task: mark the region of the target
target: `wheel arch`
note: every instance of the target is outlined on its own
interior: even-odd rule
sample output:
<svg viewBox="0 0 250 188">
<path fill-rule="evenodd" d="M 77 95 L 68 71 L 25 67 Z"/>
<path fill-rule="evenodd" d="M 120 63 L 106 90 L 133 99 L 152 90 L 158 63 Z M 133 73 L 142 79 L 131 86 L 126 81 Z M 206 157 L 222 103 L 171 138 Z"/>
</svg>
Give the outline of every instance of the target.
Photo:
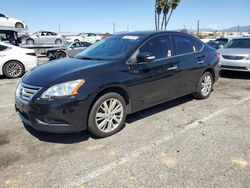
<svg viewBox="0 0 250 188">
<path fill-rule="evenodd" d="M 129 105 L 130 107 L 130 100 L 128 92 L 121 86 L 113 85 L 115 86 L 109 86 L 98 91 L 96 95 L 95 95 L 91 101 L 90 106 L 90 108 L 88 110 L 88 117 L 89 119 L 89 115 L 92 108 L 95 103 L 99 98 L 105 94 L 110 93 L 116 93 L 122 96 L 125 102 L 127 107 L 127 111 L 129 112 L 131 111 Z"/>
<path fill-rule="evenodd" d="M 2 67 L 2 71 L 3 73 L 4 66 L 8 63 L 12 61 L 14 61 L 19 62 L 24 68 L 24 72 L 26 68 L 25 66 L 21 61 L 13 59 L 12 59 L 10 60 L 9 60 L 4 63 L 3 63 Z"/>
<path fill-rule="evenodd" d="M 21 28 L 24 28 L 24 25 L 22 22 L 18 21 L 16 23 L 15 21 L 15 26 L 16 28 L 18 24 L 21 24 L 23 27 Z"/>
<path fill-rule="evenodd" d="M 206 69 L 203 73 L 204 75 L 205 72 L 209 72 L 212 76 L 213 78 L 213 82 L 215 82 L 215 71 L 211 68 Z"/>
</svg>

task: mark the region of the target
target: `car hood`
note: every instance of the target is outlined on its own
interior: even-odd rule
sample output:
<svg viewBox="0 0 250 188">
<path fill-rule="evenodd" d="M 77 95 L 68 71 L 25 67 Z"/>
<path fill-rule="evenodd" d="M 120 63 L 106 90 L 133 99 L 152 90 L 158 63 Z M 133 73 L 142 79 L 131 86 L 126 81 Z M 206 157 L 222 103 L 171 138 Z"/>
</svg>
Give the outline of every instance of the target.
<svg viewBox="0 0 250 188">
<path fill-rule="evenodd" d="M 250 53 L 250 49 L 240 48 L 224 48 L 220 49 L 217 51 L 223 55 L 249 55 Z"/>
<path fill-rule="evenodd" d="M 38 66 L 31 71 L 29 72 L 23 77 L 22 82 L 23 82 L 30 85 L 42 87 L 49 87 L 56 84 L 79 79 L 85 79 L 85 77 L 89 74 L 90 74 L 99 70 L 104 70 L 105 67 L 109 67 L 111 63 L 111 61 L 105 61 L 87 60 L 83 60 L 71 58 L 66 58 L 62 59 L 48 62 Z"/>
</svg>

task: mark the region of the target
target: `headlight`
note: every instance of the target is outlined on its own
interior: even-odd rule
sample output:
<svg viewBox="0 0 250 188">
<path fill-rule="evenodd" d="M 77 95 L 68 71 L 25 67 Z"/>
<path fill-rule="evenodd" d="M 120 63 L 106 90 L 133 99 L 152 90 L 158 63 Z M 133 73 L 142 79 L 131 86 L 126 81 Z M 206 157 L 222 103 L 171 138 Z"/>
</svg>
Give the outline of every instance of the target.
<svg viewBox="0 0 250 188">
<path fill-rule="evenodd" d="M 72 96 L 77 95 L 78 90 L 85 82 L 85 80 L 74 80 L 76 81 L 72 81 L 59 84 L 53 86 L 48 89 L 42 94 L 41 98 L 47 99 L 50 98 L 59 98 Z"/>
</svg>

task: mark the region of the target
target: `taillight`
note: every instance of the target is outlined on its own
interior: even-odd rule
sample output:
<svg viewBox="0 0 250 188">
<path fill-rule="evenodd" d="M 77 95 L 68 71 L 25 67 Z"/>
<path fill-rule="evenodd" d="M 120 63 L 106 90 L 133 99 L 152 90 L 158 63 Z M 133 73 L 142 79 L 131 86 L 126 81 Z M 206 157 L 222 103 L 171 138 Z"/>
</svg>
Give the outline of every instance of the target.
<svg viewBox="0 0 250 188">
<path fill-rule="evenodd" d="M 36 53 L 34 52 L 32 53 L 25 53 L 28 55 L 32 56 L 36 56 Z"/>
</svg>

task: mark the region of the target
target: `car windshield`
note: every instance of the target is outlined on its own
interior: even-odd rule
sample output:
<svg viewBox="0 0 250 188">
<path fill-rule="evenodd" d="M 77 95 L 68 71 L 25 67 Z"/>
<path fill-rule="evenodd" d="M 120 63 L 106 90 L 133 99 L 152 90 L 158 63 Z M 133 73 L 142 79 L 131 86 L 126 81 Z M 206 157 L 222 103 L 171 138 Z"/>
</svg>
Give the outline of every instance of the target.
<svg viewBox="0 0 250 188">
<path fill-rule="evenodd" d="M 31 35 L 31 36 L 39 34 L 41 32 L 36 32 Z"/>
<path fill-rule="evenodd" d="M 224 47 L 225 48 L 250 48 L 250 38 L 248 39 L 234 39 L 228 42 Z"/>
<path fill-rule="evenodd" d="M 123 57 L 130 51 L 136 47 L 143 39 L 142 35 L 116 35 L 102 40 L 89 47 L 85 50 L 75 56 L 75 58 L 80 59 L 88 59 L 107 60 L 112 60 L 119 59 Z"/>
</svg>

